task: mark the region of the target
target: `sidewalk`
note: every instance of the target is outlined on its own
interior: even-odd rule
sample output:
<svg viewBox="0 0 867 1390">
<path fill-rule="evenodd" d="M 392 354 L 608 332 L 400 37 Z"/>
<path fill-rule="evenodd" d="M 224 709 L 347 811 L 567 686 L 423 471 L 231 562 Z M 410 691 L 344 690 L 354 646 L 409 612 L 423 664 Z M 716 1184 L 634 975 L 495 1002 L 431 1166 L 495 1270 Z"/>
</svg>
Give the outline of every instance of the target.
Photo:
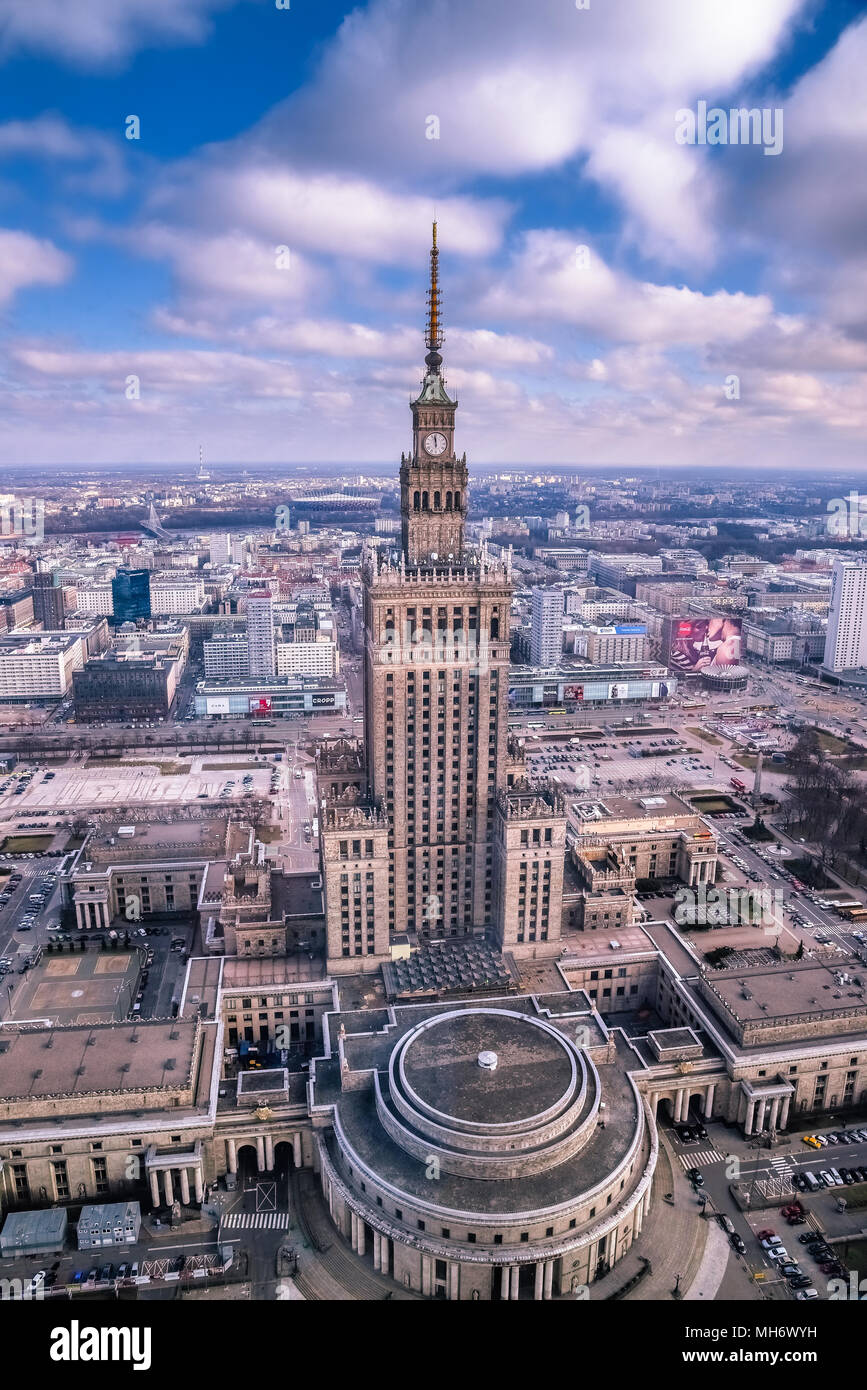
<svg viewBox="0 0 867 1390">
<path fill-rule="evenodd" d="M 688 1299 L 690 1288 L 700 1275 L 711 1223 L 702 1218 L 694 1193 L 679 1165 L 675 1162 L 664 1134 L 660 1131 L 659 1157 L 651 1188 L 651 1205 L 638 1240 L 610 1272 L 591 1286 L 591 1302 L 609 1298 L 642 1268 L 642 1255 L 652 1262 L 652 1270 L 624 1297 L 624 1301 L 670 1301 L 679 1274 L 681 1291 Z M 663 1200 L 666 1193 L 673 1194 L 673 1205 Z"/>
</svg>

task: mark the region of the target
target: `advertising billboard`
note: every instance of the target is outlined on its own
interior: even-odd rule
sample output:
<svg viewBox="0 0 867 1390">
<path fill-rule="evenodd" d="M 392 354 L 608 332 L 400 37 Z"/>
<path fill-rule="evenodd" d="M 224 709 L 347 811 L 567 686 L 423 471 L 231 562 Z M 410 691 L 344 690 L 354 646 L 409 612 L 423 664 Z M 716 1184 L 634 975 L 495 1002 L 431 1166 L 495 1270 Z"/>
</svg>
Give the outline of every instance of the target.
<svg viewBox="0 0 867 1390">
<path fill-rule="evenodd" d="M 620 624 L 615 626 L 613 630 L 616 635 L 646 635 L 646 625 L 642 624 Z"/>
<path fill-rule="evenodd" d="M 228 696 L 213 696 L 206 699 L 206 708 L 208 715 L 228 714 L 230 711 L 230 701 Z"/>
<path fill-rule="evenodd" d="M 741 617 L 714 616 L 685 619 L 673 623 L 669 664 L 677 669 L 689 673 L 702 671 L 712 666 L 721 667 L 737 664 L 741 658 L 741 644 L 742 622 Z"/>
<path fill-rule="evenodd" d="M 610 684 L 608 698 L 611 699 L 624 699 L 628 697 L 628 683 L 622 682 L 623 683 Z"/>
<path fill-rule="evenodd" d="M 269 697 L 249 697 L 249 714 L 267 714 L 271 712 L 272 708 L 272 699 Z"/>
<path fill-rule="evenodd" d="M 568 685 L 564 687 L 564 699 L 570 701 L 583 701 L 584 697 L 584 689 L 583 685 Z"/>
</svg>

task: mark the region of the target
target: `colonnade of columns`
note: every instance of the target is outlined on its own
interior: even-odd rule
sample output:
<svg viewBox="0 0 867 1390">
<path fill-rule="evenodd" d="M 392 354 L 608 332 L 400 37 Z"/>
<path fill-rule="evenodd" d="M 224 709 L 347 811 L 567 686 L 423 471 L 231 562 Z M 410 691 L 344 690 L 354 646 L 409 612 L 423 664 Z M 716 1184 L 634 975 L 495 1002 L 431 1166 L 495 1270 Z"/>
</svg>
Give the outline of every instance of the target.
<svg viewBox="0 0 867 1390">
<path fill-rule="evenodd" d="M 744 1125 L 745 1135 L 761 1132 L 765 1129 L 782 1130 L 787 1125 L 792 1094 L 784 1095 L 748 1097 Z"/>
<path fill-rule="evenodd" d="M 76 922 L 78 927 L 84 929 L 90 928 L 108 930 L 111 925 L 111 916 L 107 901 L 99 901 L 75 900 Z"/>
<path fill-rule="evenodd" d="M 193 1187 L 196 1202 L 201 1203 L 204 1195 L 204 1189 L 201 1166 L 197 1164 L 184 1164 L 180 1163 L 171 1167 L 159 1168 L 150 1168 L 149 1175 L 152 1204 L 155 1208 L 161 1205 L 160 1196 L 160 1175 L 163 1179 L 164 1200 L 166 1205 L 172 1205 L 175 1199 L 173 1176 L 174 1171 L 178 1173 L 180 1200 L 185 1205 L 189 1204 L 191 1196 L 189 1174 L 192 1169 Z"/>
</svg>

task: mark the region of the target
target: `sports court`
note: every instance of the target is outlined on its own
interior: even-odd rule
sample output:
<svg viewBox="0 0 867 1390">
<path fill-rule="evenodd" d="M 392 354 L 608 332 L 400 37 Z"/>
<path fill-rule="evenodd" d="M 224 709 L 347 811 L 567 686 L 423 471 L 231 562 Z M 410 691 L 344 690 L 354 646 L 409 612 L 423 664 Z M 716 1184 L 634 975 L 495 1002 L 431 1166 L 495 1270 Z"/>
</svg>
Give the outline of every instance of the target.
<svg viewBox="0 0 867 1390">
<path fill-rule="evenodd" d="M 126 950 L 105 952 L 91 949 L 86 952 L 57 955 L 44 955 L 37 966 L 25 977 L 17 977 L 13 998 L 13 1018 L 49 1018 L 57 1025 L 80 1024 L 126 1018 L 137 989 L 137 983 L 143 962 L 141 952 Z"/>
</svg>

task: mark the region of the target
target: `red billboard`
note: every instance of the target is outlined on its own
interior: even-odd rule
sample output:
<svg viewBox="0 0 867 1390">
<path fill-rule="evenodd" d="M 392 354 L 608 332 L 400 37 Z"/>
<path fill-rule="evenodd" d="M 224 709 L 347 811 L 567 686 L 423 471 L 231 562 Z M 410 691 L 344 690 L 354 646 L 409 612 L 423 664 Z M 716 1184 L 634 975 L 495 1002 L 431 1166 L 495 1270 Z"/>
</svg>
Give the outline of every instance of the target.
<svg viewBox="0 0 867 1390">
<path fill-rule="evenodd" d="M 741 658 L 742 619 L 738 617 L 711 616 L 681 620 L 673 624 L 669 665 L 685 672 L 700 672 L 712 667 L 724 667 L 738 664 Z"/>
<path fill-rule="evenodd" d="M 583 685 L 569 685 L 564 687 L 564 699 L 570 701 L 583 701 L 584 697 L 584 689 Z"/>
<path fill-rule="evenodd" d="M 263 715 L 270 714 L 272 709 L 272 701 L 270 697 L 251 697 L 249 701 L 249 711 L 251 715 Z"/>
</svg>

